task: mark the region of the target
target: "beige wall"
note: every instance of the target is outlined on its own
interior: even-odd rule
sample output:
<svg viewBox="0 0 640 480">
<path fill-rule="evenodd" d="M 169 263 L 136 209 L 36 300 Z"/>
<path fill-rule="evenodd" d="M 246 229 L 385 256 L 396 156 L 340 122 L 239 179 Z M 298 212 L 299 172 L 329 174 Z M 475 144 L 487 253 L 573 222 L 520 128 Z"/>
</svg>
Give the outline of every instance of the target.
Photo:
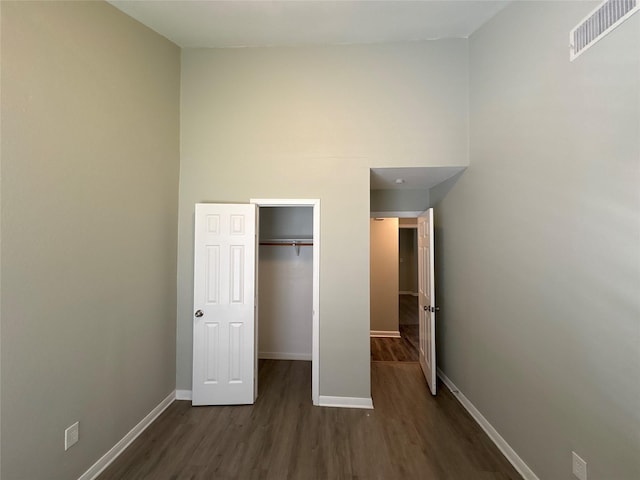
<svg viewBox="0 0 640 480">
<path fill-rule="evenodd" d="M 8 480 L 77 479 L 175 388 L 175 323 L 177 194 L 179 161 L 179 48 L 103 2 L 2 2 L 1 182 L 2 360 L 2 478 Z M 80 420 L 80 442 L 64 452 L 63 429 Z"/>
<path fill-rule="evenodd" d="M 378 219 L 370 219 L 370 307 L 371 317 L 370 330 L 377 331 L 398 332 L 399 328 L 398 321 L 399 307 L 398 303 L 399 265 L 398 259 L 399 249 L 398 218 L 394 218 Z"/>
<path fill-rule="evenodd" d="M 429 42 L 302 48 L 188 49 L 182 52 L 181 159 L 179 223 L 177 385 L 181 389 L 191 389 L 193 278 L 193 204 L 203 201 L 248 202 L 250 198 L 317 198 L 321 199 L 320 296 L 320 395 L 369 398 L 370 394 L 369 355 L 369 167 L 463 165 L 467 163 L 467 43 L 466 39 Z"/>
<path fill-rule="evenodd" d="M 437 209 L 438 302 L 442 309 L 438 321 L 438 355 L 440 366 L 541 479 L 571 480 L 571 450 L 575 450 L 587 461 L 589 480 L 627 480 L 640 478 L 640 146 L 640 15 L 635 15 L 572 63 L 568 61 L 567 33 L 595 6 L 591 2 L 514 2 L 470 38 L 471 163 Z"/>
<path fill-rule="evenodd" d="M 417 218 L 413 217 L 411 218 L 399 218 L 399 227 L 413 227 L 417 228 Z"/>
</svg>

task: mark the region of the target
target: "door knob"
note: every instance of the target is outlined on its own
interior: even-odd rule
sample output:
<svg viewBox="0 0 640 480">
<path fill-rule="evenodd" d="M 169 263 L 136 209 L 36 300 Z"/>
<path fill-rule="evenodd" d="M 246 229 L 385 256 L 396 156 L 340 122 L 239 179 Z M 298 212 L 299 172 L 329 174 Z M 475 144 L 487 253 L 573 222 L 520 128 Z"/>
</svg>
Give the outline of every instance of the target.
<svg viewBox="0 0 640 480">
<path fill-rule="evenodd" d="M 426 305 L 422 308 L 426 311 L 430 311 L 430 307 Z"/>
<path fill-rule="evenodd" d="M 202 310 L 197 310 L 195 313 L 195 317 L 199 318 L 200 316 L 201 318 L 204 314 Z"/>
</svg>

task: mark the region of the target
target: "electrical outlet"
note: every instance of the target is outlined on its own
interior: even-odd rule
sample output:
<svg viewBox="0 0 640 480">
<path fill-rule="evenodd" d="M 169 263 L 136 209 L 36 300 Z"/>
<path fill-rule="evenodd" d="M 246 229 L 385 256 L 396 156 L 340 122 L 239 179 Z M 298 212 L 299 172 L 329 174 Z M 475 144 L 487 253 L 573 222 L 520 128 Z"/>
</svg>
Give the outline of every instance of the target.
<svg viewBox="0 0 640 480">
<path fill-rule="evenodd" d="M 65 451 L 78 442 L 79 438 L 79 422 L 77 422 L 65 429 Z"/>
<path fill-rule="evenodd" d="M 575 477 L 581 480 L 587 480 L 587 465 L 586 461 L 581 458 L 576 452 L 572 452 L 572 471 Z"/>
</svg>

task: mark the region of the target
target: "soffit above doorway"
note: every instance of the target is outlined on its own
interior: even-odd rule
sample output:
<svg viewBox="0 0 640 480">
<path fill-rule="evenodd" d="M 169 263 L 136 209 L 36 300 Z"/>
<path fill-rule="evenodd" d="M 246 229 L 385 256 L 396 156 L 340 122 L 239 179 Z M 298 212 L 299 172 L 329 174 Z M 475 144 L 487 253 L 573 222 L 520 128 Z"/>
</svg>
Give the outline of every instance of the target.
<svg viewBox="0 0 640 480">
<path fill-rule="evenodd" d="M 467 168 L 461 166 L 459 167 L 419 167 L 397 168 L 372 168 L 370 172 L 370 190 L 424 190 L 429 189 L 439 184 Z M 405 181 L 401 183 L 397 183 L 398 178 Z"/>
</svg>

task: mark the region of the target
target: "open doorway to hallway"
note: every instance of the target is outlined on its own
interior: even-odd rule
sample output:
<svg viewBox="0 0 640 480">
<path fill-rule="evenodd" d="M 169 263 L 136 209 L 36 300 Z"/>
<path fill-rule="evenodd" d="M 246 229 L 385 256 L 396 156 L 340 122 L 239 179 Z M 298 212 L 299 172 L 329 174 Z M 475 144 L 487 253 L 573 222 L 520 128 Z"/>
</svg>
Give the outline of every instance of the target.
<svg viewBox="0 0 640 480">
<path fill-rule="evenodd" d="M 433 209 L 459 179 L 466 167 L 460 166 L 442 167 L 372 168 L 370 172 L 370 227 L 371 231 L 370 252 L 371 258 L 370 267 L 371 356 L 373 361 L 416 361 L 412 343 L 411 328 L 402 328 L 404 335 L 401 335 L 400 314 L 398 253 L 399 249 L 398 231 L 401 219 L 417 218 L 417 257 L 415 261 L 418 278 L 418 333 L 417 338 L 418 362 L 433 396 L 437 393 L 436 343 L 435 338 L 436 312 L 440 309 L 435 303 L 434 220 Z M 379 234 L 382 240 L 375 239 Z"/>
<path fill-rule="evenodd" d="M 419 337 L 418 314 L 417 229 L 416 218 L 373 218 L 371 222 L 371 341 L 371 361 L 388 361 L 417 362 Z"/>
</svg>

